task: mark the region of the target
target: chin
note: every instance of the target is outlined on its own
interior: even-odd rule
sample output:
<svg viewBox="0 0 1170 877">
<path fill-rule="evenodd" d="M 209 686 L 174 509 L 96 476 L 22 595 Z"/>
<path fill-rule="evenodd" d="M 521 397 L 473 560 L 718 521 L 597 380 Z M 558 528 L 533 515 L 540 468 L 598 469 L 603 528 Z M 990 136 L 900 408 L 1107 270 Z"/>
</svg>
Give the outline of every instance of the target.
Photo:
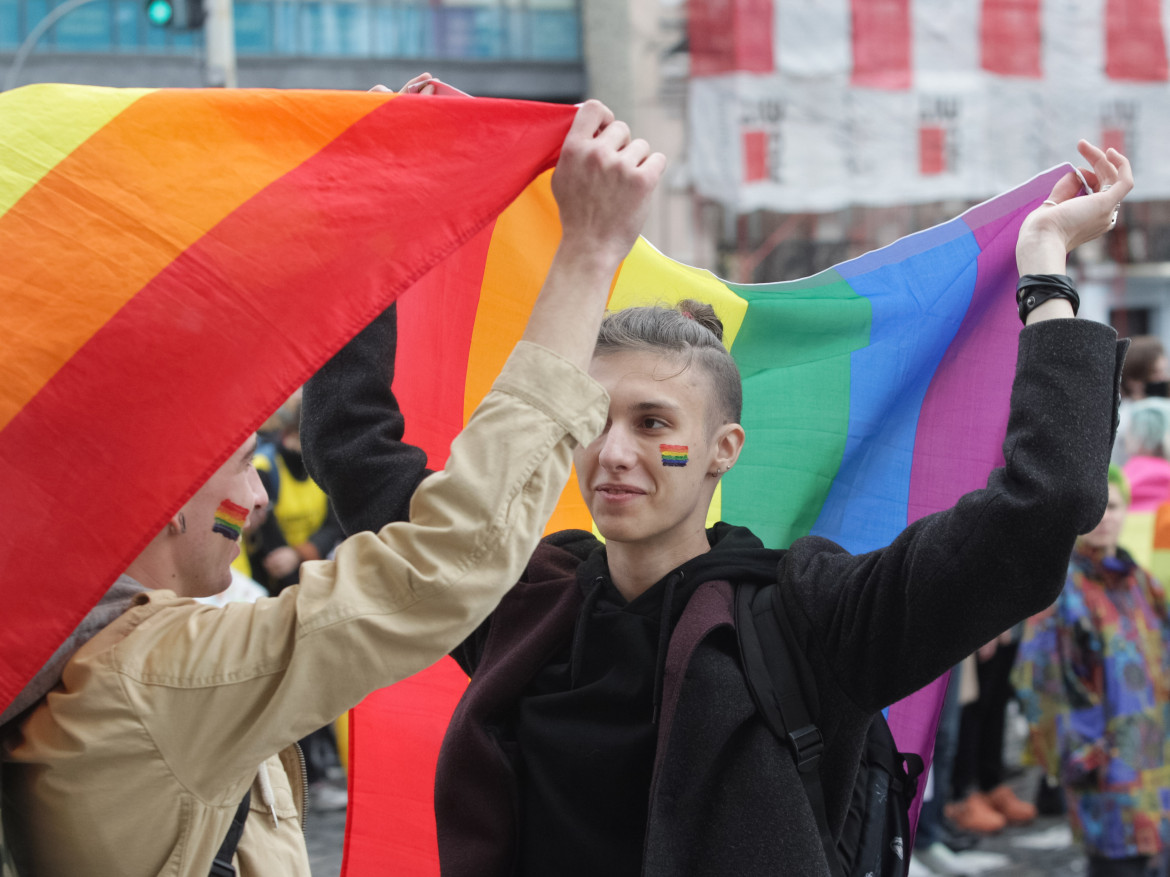
<svg viewBox="0 0 1170 877">
<path fill-rule="evenodd" d="M 225 578 L 219 581 L 207 584 L 206 587 L 202 588 L 200 593 L 193 596 L 202 597 L 212 597 L 222 593 L 228 589 L 232 583 L 232 577 L 230 569 Z"/>
</svg>

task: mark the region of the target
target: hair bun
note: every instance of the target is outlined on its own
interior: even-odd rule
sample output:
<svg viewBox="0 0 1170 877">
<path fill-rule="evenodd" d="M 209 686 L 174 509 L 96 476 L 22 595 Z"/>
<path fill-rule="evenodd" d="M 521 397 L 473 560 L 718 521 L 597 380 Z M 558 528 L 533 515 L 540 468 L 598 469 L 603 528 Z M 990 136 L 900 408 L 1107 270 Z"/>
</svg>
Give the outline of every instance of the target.
<svg viewBox="0 0 1170 877">
<path fill-rule="evenodd" d="M 707 329 L 721 342 L 723 338 L 723 326 L 714 309 L 711 305 L 692 299 L 684 299 L 675 305 L 675 310 Z"/>
</svg>

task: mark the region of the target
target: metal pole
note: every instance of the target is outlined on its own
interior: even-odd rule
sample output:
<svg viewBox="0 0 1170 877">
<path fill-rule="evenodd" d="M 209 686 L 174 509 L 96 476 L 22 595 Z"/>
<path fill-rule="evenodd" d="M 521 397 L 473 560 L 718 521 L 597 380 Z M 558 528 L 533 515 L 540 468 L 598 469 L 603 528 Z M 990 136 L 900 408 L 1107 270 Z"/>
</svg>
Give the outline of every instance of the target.
<svg viewBox="0 0 1170 877">
<path fill-rule="evenodd" d="M 96 0 L 70 0 L 55 8 L 39 21 L 20 46 L 5 77 L 3 87 L 4 92 L 15 87 L 16 80 L 27 58 L 41 37 L 51 27 L 62 17 L 80 7 Z"/>
<path fill-rule="evenodd" d="M 233 0 L 207 0 L 207 16 L 204 26 L 206 63 L 205 70 L 205 85 L 214 87 L 238 88 L 236 57 L 234 37 L 234 13 Z"/>
</svg>

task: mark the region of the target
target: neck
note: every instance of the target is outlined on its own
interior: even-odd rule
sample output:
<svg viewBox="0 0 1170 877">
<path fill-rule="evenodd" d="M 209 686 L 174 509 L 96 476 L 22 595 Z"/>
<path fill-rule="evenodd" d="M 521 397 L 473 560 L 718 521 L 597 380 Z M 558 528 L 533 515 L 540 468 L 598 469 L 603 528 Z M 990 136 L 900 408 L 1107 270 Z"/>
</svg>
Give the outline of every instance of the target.
<svg viewBox="0 0 1170 877">
<path fill-rule="evenodd" d="M 700 522 L 699 526 L 679 527 L 667 534 L 670 538 L 651 542 L 627 543 L 608 541 L 606 549 L 609 571 L 614 585 L 627 601 L 631 601 L 646 591 L 671 571 L 686 562 L 710 550 L 704 524 Z"/>
<path fill-rule="evenodd" d="M 125 573 L 148 589 L 168 589 L 180 596 L 187 596 L 181 579 L 175 566 L 159 556 L 162 547 L 153 542 L 126 568 Z"/>
</svg>

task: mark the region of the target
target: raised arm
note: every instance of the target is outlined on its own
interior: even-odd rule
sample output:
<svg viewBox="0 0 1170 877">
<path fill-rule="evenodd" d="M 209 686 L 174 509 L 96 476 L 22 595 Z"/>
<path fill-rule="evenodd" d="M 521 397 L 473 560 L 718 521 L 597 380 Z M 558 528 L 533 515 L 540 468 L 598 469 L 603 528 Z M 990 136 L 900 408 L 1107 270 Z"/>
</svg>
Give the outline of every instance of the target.
<svg viewBox="0 0 1170 877">
<path fill-rule="evenodd" d="M 1053 602 L 1060 591 L 1076 534 L 1089 531 L 1100 519 L 1106 504 L 1106 475 L 1116 415 L 1117 391 L 1125 345 L 1108 326 L 1071 318 L 1074 310 L 1067 299 L 1053 298 L 1034 307 L 1021 334 L 1004 455 L 1006 465 L 992 473 L 985 488 L 963 496 L 955 507 L 912 523 L 887 548 L 855 557 L 824 539 L 797 540 L 782 562 L 782 578 L 794 584 L 782 596 L 806 639 L 805 648 L 822 651 L 836 683 L 859 708 L 880 708 L 926 684 L 997 634 Z M 1024 275 L 1062 275 L 1068 250 L 1111 229 L 1114 209 L 1133 184 L 1128 162 L 1112 149 L 1106 154 L 1082 141 L 1080 151 L 1094 166 L 1084 174 L 1096 191 L 1079 197 L 1075 174 L 1061 180 L 1048 200 L 1025 220 L 1019 238 L 1016 263 Z"/>
<path fill-rule="evenodd" d="M 563 229 L 562 238 L 522 339 L 541 346 L 583 369 L 588 366 L 612 277 L 635 240 L 645 218 L 650 195 L 666 163 L 663 155 L 652 152 L 644 140 L 631 139 L 628 127 L 599 102 L 589 101 L 580 108 L 563 146 L 552 182 Z M 311 475 L 330 496 L 346 534 L 377 529 L 393 520 L 406 520 L 411 496 L 427 472 L 424 452 L 402 442 L 404 421 L 390 388 L 393 375 L 396 326 L 392 308 L 354 339 L 310 380 L 304 390 L 302 437 L 303 456 Z"/>
<path fill-rule="evenodd" d="M 1129 161 L 1115 149 L 1102 150 L 1082 139 L 1077 149 L 1092 167 L 1079 169 L 1092 191 L 1083 195 L 1081 180 L 1071 172 L 1058 182 L 1047 200 L 1025 219 L 1018 236 L 1016 252 L 1017 266 L 1021 276 L 1053 274 L 1063 275 L 1066 269 L 1066 255 L 1076 247 L 1109 231 L 1114 227 L 1121 200 L 1132 190 L 1134 181 Z M 1054 298 L 1039 305 L 1028 316 L 1027 325 L 1048 319 L 1074 317 L 1073 309 L 1068 299 Z"/>
<path fill-rule="evenodd" d="M 211 677 L 220 666 L 233 669 L 231 686 L 173 688 L 151 714 L 154 739 L 196 739 L 217 758 L 185 758 L 182 781 L 202 794 L 223 794 L 212 786 L 233 756 L 242 770 L 255 751 L 273 752 L 348 709 L 369 693 L 421 670 L 452 650 L 482 622 L 521 574 L 567 481 L 574 444 L 592 440 L 604 426 L 608 403 L 604 390 L 585 373 L 613 273 L 634 239 L 664 161 L 617 123 L 603 106 L 592 101 L 581 108 L 569 134 L 556 173 L 556 192 L 565 222 L 565 240 L 534 308 L 527 332 L 464 430 L 454 439 L 446 468 L 425 479 L 413 494 L 408 521 L 390 523 L 375 532 L 357 532 L 338 547 L 335 560 L 304 563 L 299 584 L 272 600 L 202 613 L 152 628 L 167 649 L 147 649 L 143 665 L 125 669 L 141 685 L 182 675 L 172 663 L 198 660 Z M 230 744 L 245 737 L 251 742 L 246 752 Z"/>
<path fill-rule="evenodd" d="M 428 473 L 424 451 L 402 441 L 405 422 L 391 389 L 396 341 L 396 309 L 392 306 L 358 335 L 313 376 L 304 386 L 301 430 L 302 454 L 310 475 L 326 493 L 345 534 L 379 529 L 389 522 L 407 520 L 411 495 Z"/>
</svg>

